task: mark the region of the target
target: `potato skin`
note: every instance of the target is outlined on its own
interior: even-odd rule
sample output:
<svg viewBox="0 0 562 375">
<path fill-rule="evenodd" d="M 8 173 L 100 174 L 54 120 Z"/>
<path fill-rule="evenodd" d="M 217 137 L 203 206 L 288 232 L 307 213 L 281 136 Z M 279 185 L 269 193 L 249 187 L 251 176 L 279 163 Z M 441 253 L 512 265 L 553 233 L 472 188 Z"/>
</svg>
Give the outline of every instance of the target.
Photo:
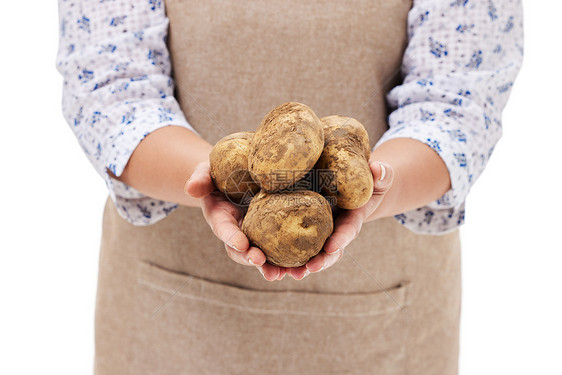
<svg viewBox="0 0 562 375">
<path fill-rule="evenodd" d="M 320 156 L 324 145 L 324 136 L 322 124 L 311 108 L 304 104 L 293 102 L 287 102 L 273 109 L 266 115 L 258 127 L 250 144 L 249 163 L 248 168 L 255 181 L 259 183 L 262 189 L 269 192 L 279 191 L 292 185 L 306 174 L 313 167 Z"/>
<path fill-rule="evenodd" d="M 320 194 L 306 190 L 301 190 L 285 193 L 268 193 L 263 190 L 255 196 L 251 202 L 241 228 L 252 244 L 260 248 L 264 253 L 268 262 L 274 265 L 285 267 L 296 267 L 304 265 L 312 257 L 316 255 L 321 251 L 326 240 L 333 231 L 333 221 L 331 208 L 326 199 Z"/>
<path fill-rule="evenodd" d="M 217 142 L 210 153 L 210 173 L 213 181 L 216 187 L 234 201 L 240 203 L 241 201 L 251 197 L 258 193 L 260 189 L 259 185 L 253 181 L 248 170 L 248 161 L 249 145 L 254 133 L 252 132 L 239 132 L 228 135 Z"/>
<path fill-rule="evenodd" d="M 372 173 L 368 163 L 370 155 L 370 148 L 368 134 L 362 124 L 353 118 L 337 115 L 322 117 L 321 121 L 324 127 L 325 141 L 324 149 L 315 168 L 332 171 L 334 175 L 329 184 L 322 187 L 324 194 L 336 197 L 336 206 L 346 209 L 356 209 L 366 204 L 373 194 L 374 183 Z"/>
</svg>

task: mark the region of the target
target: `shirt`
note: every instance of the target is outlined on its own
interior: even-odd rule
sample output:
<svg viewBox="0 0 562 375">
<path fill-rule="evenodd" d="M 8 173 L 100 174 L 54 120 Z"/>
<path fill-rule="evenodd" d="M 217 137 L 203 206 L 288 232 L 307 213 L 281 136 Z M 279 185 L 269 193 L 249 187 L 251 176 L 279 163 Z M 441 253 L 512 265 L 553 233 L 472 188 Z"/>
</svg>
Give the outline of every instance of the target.
<svg viewBox="0 0 562 375">
<path fill-rule="evenodd" d="M 451 179 L 451 190 L 426 206 L 394 216 L 403 225 L 417 233 L 447 233 L 464 223 L 465 201 L 470 189 L 483 171 L 502 132 L 501 114 L 523 60 L 523 34 L 521 0 L 414 0 L 408 16 L 408 44 L 403 57 L 403 82 L 388 93 L 387 98 L 391 111 L 388 120 L 389 128 L 373 148 L 393 138 L 411 138 L 427 144 L 440 156 L 446 165 Z M 59 0 L 60 36 L 56 65 L 63 78 L 63 113 L 86 155 L 104 181 L 120 215 L 134 225 L 149 225 L 161 220 L 176 208 L 178 204 L 154 199 L 111 177 L 108 170 L 117 176 L 121 175 L 133 151 L 142 139 L 156 129 L 170 125 L 183 126 L 197 133 L 184 116 L 173 94 L 174 84 L 171 75 L 171 63 L 166 43 L 168 23 L 163 0 L 148 0 L 132 2 L 117 0 Z"/>
</svg>

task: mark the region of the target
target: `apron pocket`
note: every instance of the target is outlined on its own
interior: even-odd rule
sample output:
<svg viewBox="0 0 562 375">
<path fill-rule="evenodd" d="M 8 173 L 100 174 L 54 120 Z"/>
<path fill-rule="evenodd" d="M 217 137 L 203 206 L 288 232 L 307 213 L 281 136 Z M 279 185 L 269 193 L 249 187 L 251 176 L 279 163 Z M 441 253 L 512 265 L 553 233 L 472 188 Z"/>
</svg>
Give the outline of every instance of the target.
<svg viewBox="0 0 562 375">
<path fill-rule="evenodd" d="M 408 315 L 405 308 L 409 303 L 408 294 L 409 283 L 405 282 L 385 290 L 368 293 L 319 293 L 299 291 L 265 291 L 237 287 L 171 271 L 152 264 L 141 262 L 139 273 L 139 295 L 136 316 L 142 323 L 142 339 L 138 345 L 136 358 L 141 369 L 151 368 L 152 373 L 244 374 L 263 373 L 361 373 L 394 374 L 403 373 Z"/>
</svg>

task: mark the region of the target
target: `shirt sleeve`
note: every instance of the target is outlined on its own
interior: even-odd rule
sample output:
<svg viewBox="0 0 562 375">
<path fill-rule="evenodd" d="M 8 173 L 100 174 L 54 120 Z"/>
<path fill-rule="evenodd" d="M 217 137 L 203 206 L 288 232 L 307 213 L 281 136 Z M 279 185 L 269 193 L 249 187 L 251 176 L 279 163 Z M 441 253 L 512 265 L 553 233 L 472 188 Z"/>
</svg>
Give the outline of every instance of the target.
<svg viewBox="0 0 562 375">
<path fill-rule="evenodd" d="M 156 129 L 170 125 L 183 126 L 195 132 L 185 118 L 173 95 L 174 85 L 171 76 L 171 64 L 166 43 L 168 23 L 163 0 L 128 1 L 59 0 L 60 36 L 56 65 L 64 79 L 62 108 L 64 116 L 86 155 L 97 171 L 104 179 L 112 199 L 120 215 L 131 223 L 137 225 L 148 225 L 160 220 L 176 208 L 177 204 L 154 199 L 111 177 L 107 169 L 117 176 L 121 175 L 133 151 L 143 138 Z"/>
<path fill-rule="evenodd" d="M 453 230 L 464 223 L 466 197 L 471 187 L 482 173 L 502 132 L 501 114 L 510 93 L 513 83 L 522 63 L 523 51 L 522 7 L 520 0 L 415 0 L 408 16 L 409 40 L 404 56 L 402 69 L 404 76 L 403 83 L 389 92 L 387 99 L 390 106 L 389 128 L 374 147 L 394 138 L 411 138 L 427 144 L 442 158 L 448 169 L 452 187 L 446 194 L 426 206 L 394 216 L 399 222 L 414 232 L 441 234 Z"/>
</svg>

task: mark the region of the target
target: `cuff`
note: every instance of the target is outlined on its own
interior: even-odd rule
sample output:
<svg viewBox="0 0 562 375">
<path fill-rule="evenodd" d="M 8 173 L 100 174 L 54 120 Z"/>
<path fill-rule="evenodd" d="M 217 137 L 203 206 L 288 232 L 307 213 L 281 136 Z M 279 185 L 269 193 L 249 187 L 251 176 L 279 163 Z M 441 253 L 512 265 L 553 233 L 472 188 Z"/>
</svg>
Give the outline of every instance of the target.
<svg viewBox="0 0 562 375">
<path fill-rule="evenodd" d="M 145 226 L 153 224 L 164 218 L 174 211 L 178 207 L 177 203 L 158 200 L 145 195 L 124 183 L 111 177 L 106 170 L 104 178 L 111 198 L 114 203 L 119 215 L 130 223 L 136 226 Z"/>
<path fill-rule="evenodd" d="M 466 142 L 461 132 L 447 128 L 435 122 L 430 117 L 426 120 L 418 120 L 404 124 L 398 124 L 387 131 L 376 144 L 374 148 L 391 139 L 400 138 L 408 138 L 417 140 L 431 147 L 443 160 L 448 170 L 451 182 L 451 189 L 441 197 L 423 207 L 394 216 L 399 222 L 414 232 L 425 234 L 443 234 L 455 229 L 464 223 L 465 200 L 470 188 L 470 176 L 467 170 L 467 158 L 463 147 Z"/>
<path fill-rule="evenodd" d="M 186 120 L 180 109 L 159 106 L 143 109 L 134 107 L 119 119 L 122 125 L 119 132 L 111 136 L 107 145 L 110 149 L 104 164 L 105 168 L 100 173 L 104 179 L 110 196 L 114 203 L 119 214 L 131 224 L 141 226 L 151 225 L 164 218 L 178 207 L 178 203 L 163 201 L 147 196 L 130 186 L 111 177 L 107 171 L 108 168 L 115 176 L 120 176 L 127 164 L 133 152 L 140 142 L 150 133 L 165 126 L 183 126 L 198 134 Z"/>
</svg>

